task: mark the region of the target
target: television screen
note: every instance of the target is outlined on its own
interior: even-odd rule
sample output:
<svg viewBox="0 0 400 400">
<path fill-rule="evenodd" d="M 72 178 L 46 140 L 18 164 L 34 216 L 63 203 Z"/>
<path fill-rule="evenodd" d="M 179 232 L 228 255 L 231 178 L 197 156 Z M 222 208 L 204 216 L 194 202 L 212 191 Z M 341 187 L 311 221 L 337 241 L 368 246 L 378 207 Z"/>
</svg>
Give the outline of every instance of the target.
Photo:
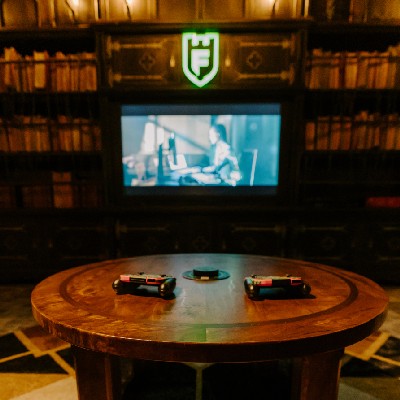
<svg viewBox="0 0 400 400">
<path fill-rule="evenodd" d="M 264 193 L 276 193 L 279 183 L 279 168 L 281 129 L 281 104 L 270 103 L 177 104 L 161 104 L 121 105 L 122 176 L 125 193 L 164 193 L 176 193 L 177 188 L 207 188 L 207 193 L 223 193 L 229 187 L 228 191 L 243 192 L 250 187 L 260 190 Z"/>
</svg>

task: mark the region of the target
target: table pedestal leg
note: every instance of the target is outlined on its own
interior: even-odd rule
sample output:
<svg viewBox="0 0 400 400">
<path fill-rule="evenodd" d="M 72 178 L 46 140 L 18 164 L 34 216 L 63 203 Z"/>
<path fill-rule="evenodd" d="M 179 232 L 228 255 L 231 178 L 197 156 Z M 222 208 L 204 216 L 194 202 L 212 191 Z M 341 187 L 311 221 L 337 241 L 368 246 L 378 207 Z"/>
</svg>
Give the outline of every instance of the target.
<svg viewBox="0 0 400 400">
<path fill-rule="evenodd" d="M 340 374 L 340 362 L 344 350 L 340 350 L 315 354 L 301 358 L 297 358 L 293 360 L 292 391 L 291 400 L 337 400 Z"/>
<path fill-rule="evenodd" d="M 212 365 L 214 364 L 212 363 L 186 363 L 184 364 L 196 370 L 196 389 L 195 400 L 201 400 L 203 396 L 202 394 L 203 390 L 203 370 L 207 368 Z"/>
<path fill-rule="evenodd" d="M 121 382 L 119 360 L 117 357 L 104 353 L 87 350 L 74 346 L 72 346 L 75 364 L 75 369 L 79 400 L 119 400 L 121 397 Z"/>
</svg>

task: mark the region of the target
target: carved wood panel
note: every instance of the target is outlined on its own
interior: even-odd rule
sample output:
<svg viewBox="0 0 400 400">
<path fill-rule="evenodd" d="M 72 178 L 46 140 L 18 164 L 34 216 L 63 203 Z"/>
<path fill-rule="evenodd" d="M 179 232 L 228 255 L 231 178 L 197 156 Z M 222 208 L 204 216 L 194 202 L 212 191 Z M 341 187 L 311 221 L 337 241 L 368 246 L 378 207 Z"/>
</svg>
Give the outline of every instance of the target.
<svg viewBox="0 0 400 400">
<path fill-rule="evenodd" d="M 155 35 L 157 36 L 123 37 L 125 36 L 108 37 L 106 44 L 106 51 L 108 62 L 107 74 L 109 87 L 113 87 L 127 85 L 140 85 L 147 82 L 150 86 L 165 84 L 173 84 L 178 82 L 178 71 L 180 63 L 180 57 L 178 49 L 180 39 L 178 35 Z"/>
<path fill-rule="evenodd" d="M 270 32 L 257 34 L 242 34 L 220 33 L 219 38 L 219 49 L 218 72 L 207 87 L 212 88 L 237 87 L 291 87 L 298 84 L 301 67 L 299 56 L 301 38 L 299 33 L 281 33 Z M 131 34 L 121 35 L 107 35 L 104 40 L 105 52 L 104 75 L 106 79 L 105 85 L 111 88 L 126 88 L 145 87 L 149 89 L 161 86 L 173 88 L 195 88 L 184 74 L 182 65 L 185 54 L 182 49 L 182 38 L 181 34 L 172 34 L 138 35 Z"/>
</svg>

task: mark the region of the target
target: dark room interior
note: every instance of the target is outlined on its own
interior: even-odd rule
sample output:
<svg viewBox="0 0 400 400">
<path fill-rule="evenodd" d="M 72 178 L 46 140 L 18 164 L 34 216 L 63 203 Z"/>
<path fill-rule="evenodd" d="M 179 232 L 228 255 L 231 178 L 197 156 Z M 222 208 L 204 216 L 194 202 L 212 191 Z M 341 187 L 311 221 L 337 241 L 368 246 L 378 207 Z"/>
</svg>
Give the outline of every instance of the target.
<svg viewBox="0 0 400 400">
<path fill-rule="evenodd" d="M 395 0 L 1 0 L 0 9 L 0 319 L 0 400 L 242 399 L 254 396 L 281 400 L 392 400 L 400 396 L 400 8 Z"/>
</svg>

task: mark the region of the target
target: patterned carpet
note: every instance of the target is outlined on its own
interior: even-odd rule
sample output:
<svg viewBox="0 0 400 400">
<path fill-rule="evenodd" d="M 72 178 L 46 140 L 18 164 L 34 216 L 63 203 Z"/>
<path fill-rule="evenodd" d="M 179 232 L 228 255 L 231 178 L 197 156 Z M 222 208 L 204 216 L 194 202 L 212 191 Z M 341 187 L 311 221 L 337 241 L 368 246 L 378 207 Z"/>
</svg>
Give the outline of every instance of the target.
<svg viewBox="0 0 400 400">
<path fill-rule="evenodd" d="M 0 400 L 77 400 L 72 356 L 69 345 L 62 341 L 47 334 L 39 326 L 35 325 L 0 336 Z M 400 397 L 400 339 L 392 336 L 388 332 L 381 331 L 347 349 L 342 364 L 339 400 L 393 400 Z M 272 363 L 213 365 L 203 371 L 203 398 L 207 400 L 248 398 L 248 382 L 261 382 L 268 385 L 273 400 L 288 399 L 288 362 Z M 125 389 L 124 400 L 134 397 L 142 399 L 194 399 L 196 374 L 195 370 L 187 365 L 170 363 L 142 362 L 134 364 L 135 379 L 130 379 L 129 369 L 131 364 L 123 366 L 125 373 Z M 152 380 L 152 384 L 145 378 L 149 376 Z M 229 385 L 224 384 L 229 378 Z"/>
<path fill-rule="evenodd" d="M 0 400 L 19 399 L 17 400 L 44 399 L 61 400 L 78 399 L 75 387 L 75 377 L 72 358 L 69 345 L 62 341 L 45 333 L 40 327 L 36 326 L 19 330 L 0 337 Z M 69 388 L 67 392 L 65 384 Z"/>
</svg>

